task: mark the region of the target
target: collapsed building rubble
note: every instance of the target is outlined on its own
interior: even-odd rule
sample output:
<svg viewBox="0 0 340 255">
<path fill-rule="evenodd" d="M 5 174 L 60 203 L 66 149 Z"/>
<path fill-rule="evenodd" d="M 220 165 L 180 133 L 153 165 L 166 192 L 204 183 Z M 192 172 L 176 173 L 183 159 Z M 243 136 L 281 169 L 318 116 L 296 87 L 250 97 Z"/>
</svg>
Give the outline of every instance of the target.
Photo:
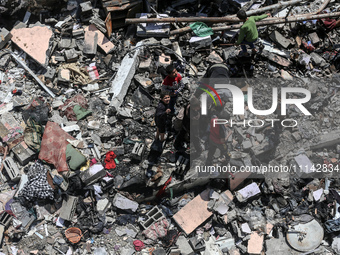
<svg viewBox="0 0 340 255">
<path fill-rule="evenodd" d="M 265 254 L 340 254 L 339 231 L 339 206 L 340 132 L 339 127 L 340 97 L 340 45 L 338 23 L 340 3 L 331 0 L 255 1 L 226 0 L 222 1 L 97 1 L 12 1 L 0 2 L 0 181 L 0 254 Z M 236 124 L 228 130 L 228 164 L 237 171 L 227 175 L 199 175 L 191 163 L 202 165 L 208 156 L 207 117 L 201 116 L 200 122 L 194 122 L 202 136 L 199 143 L 203 148 L 201 153 L 196 145 L 188 141 L 183 122 L 186 107 L 194 95 L 201 90 L 197 89 L 200 79 L 212 77 L 215 69 L 227 81 L 238 86 L 244 95 L 242 103 L 243 115 L 233 116 Z M 176 114 L 172 115 L 173 127 L 162 144 L 155 140 L 156 124 L 155 120 L 156 108 L 161 96 L 162 84 L 171 63 L 181 75 L 184 89 L 176 97 Z M 311 92 L 311 98 L 305 105 L 311 116 L 303 116 L 295 105 L 285 107 L 285 119 L 275 111 L 267 118 L 276 119 L 275 123 L 251 113 L 253 109 L 270 109 L 274 87 L 301 87 Z M 235 45 L 240 21 L 235 14 L 242 8 L 251 16 L 271 11 L 272 17 L 257 23 L 259 36 L 254 53 L 248 56 L 239 54 L 240 48 Z M 228 93 L 222 94 L 223 108 L 212 107 L 208 110 L 229 117 L 236 105 Z M 299 169 L 282 175 L 265 173 L 269 167 Z M 260 173 L 238 171 L 243 168 L 258 167 Z M 212 157 L 215 164 L 221 160 L 219 148 Z M 322 174 L 309 175 L 317 167 Z M 249 87 L 254 88 L 261 93 L 249 92 Z M 181 133 L 183 140 L 175 143 Z M 294 93 L 293 98 L 300 98 L 299 93 Z M 293 119 L 299 125 L 291 125 Z"/>
</svg>

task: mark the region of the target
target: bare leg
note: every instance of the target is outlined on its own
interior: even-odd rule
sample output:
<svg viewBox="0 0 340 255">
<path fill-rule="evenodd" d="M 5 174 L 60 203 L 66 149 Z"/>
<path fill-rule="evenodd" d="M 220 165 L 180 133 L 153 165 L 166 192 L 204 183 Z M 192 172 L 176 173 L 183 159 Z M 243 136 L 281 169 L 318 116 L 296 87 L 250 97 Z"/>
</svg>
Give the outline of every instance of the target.
<svg viewBox="0 0 340 255">
<path fill-rule="evenodd" d="M 336 21 L 336 26 L 334 27 L 340 27 L 340 19 Z"/>
<path fill-rule="evenodd" d="M 160 141 L 163 142 L 164 140 L 165 133 L 160 133 Z"/>
<path fill-rule="evenodd" d="M 155 140 L 158 140 L 159 139 L 159 135 L 160 135 L 158 127 L 157 126 L 156 137 L 155 135 Z"/>
</svg>

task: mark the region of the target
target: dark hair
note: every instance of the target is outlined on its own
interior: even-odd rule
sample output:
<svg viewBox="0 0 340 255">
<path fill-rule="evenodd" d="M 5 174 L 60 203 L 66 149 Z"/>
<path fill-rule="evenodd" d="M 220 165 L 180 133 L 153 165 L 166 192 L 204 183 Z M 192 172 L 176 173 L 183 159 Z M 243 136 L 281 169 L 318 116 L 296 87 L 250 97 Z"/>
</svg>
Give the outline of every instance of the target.
<svg viewBox="0 0 340 255">
<path fill-rule="evenodd" d="M 247 15 L 245 11 L 244 10 L 240 10 L 239 12 L 238 10 L 237 17 L 241 20 L 246 20 L 247 19 Z"/>
<path fill-rule="evenodd" d="M 161 91 L 160 95 L 160 99 L 162 99 L 166 96 L 170 96 L 170 92 L 168 91 Z"/>
<path fill-rule="evenodd" d="M 172 73 L 175 68 L 174 65 L 171 64 L 166 67 L 166 71 L 168 75 Z"/>
<path fill-rule="evenodd" d="M 193 107 L 198 107 L 200 104 L 199 100 L 195 97 L 192 97 L 191 101 L 190 99 L 190 105 Z"/>
</svg>

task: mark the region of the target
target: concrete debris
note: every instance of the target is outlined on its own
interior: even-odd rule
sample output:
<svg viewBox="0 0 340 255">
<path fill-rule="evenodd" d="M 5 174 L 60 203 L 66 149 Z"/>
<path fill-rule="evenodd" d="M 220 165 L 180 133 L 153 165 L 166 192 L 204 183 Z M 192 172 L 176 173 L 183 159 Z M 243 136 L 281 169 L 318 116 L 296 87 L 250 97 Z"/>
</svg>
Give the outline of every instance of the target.
<svg viewBox="0 0 340 255">
<path fill-rule="evenodd" d="M 162 1 L 120 0 L 87 1 L 5 0 L 0 3 L 0 254 L 163 254 L 241 255 L 250 254 L 339 254 L 340 184 L 337 174 L 340 168 L 340 90 L 339 1 L 252 1 L 228 0 L 205 3 L 197 0 Z M 250 15 L 258 15 L 257 19 L 270 10 L 273 16 L 256 23 L 239 44 L 235 43 L 245 31 L 236 13 L 241 9 Z"/>
<path fill-rule="evenodd" d="M 48 57 L 47 52 L 49 50 L 49 46 L 50 40 L 53 34 L 53 32 L 49 27 L 45 26 L 40 26 L 36 26 L 27 28 L 14 28 L 11 32 L 12 36 L 11 40 L 19 47 L 36 61 L 40 64 L 44 66 L 47 64 Z"/>
</svg>

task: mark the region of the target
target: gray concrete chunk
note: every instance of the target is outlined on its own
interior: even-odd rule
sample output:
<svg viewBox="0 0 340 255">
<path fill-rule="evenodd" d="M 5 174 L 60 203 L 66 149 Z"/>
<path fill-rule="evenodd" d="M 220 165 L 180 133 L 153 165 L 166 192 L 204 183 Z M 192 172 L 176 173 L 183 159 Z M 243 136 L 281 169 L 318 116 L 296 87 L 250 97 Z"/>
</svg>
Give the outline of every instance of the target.
<svg viewBox="0 0 340 255">
<path fill-rule="evenodd" d="M 289 47 L 291 43 L 290 40 L 287 39 L 283 36 L 277 31 L 273 31 L 270 36 L 271 40 L 272 40 L 277 43 L 284 48 L 288 48 Z"/>
<path fill-rule="evenodd" d="M 109 92 L 112 96 L 112 99 L 110 105 L 111 106 L 115 107 L 117 109 L 120 107 L 124 100 L 126 94 L 131 83 L 131 81 L 135 73 L 137 64 L 138 64 L 138 55 L 143 44 L 143 41 L 139 42 L 138 42 L 136 46 L 137 48 L 134 52 L 133 56 L 131 58 L 129 54 L 128 54 L 124 57 L 121 63 L 121 65 L 114 79 L 111 84 L 111 88 Z"/>
<path fill-rule="evenodd" d="M 118 193 L 117 193 L 114 198 L 113 203 L 114 206 L 120 209 L 125 210 L 132 210 L 130 211 L 135 212 L 138 208 L 138 203 L 131 200 L 123 196 Z"/>
</svg>

